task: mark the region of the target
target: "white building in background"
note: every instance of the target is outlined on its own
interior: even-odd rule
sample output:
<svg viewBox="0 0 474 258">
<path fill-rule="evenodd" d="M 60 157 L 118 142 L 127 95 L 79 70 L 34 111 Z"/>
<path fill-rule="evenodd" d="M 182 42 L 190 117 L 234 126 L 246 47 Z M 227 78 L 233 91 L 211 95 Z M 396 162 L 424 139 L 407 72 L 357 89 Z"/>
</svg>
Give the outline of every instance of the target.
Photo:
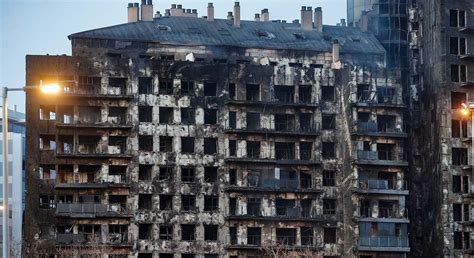
<svg viewBox="0 0 474 258">
<path fill-rule="evenodd" d="M 24 179 L 24 170 L 25 140 L 25 114 L 13 110 L 9 110 L 9 140 L 8 144 L 9 172 L 9 190 L 10 222 L 10 231 L 12 235 L 12 251 L 14 251 L 16 256 L 20 256 L 20 250 L 22 239 L 22 225 L 25 194 Z M 3 158 L 0 158 L 0 200 L 3 204 Z M 3 141 L 0 139 L 0 155 L 3 155 Z M 3 231 L 0 229 L 0 243 L 2 243 Z M 0 225 L 2 228 L 2 220 L 0 220 Z"/>
</svg>

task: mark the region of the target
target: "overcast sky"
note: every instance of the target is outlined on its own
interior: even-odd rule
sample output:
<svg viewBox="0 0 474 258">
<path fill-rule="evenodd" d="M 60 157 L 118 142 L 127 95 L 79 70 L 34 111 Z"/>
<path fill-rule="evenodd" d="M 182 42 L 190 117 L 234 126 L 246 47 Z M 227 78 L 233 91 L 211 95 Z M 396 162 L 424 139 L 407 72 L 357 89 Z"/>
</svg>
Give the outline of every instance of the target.
<svg viewBox="0 0 474 258">
<path fill-rule="evenodd" d="M 127 17 L 126 8 L 128 0 L 0 0 L 0 86 L 15 87 L 22 87 L 25 83 L 25 55 L 30 54 L 46 55 L 71 54 L 71 47 L 67 35 L 77 32 L 126 22 Z M 301 6 L 323 7 L 323 24 L 335 24 L 346 17 L 346 0 L 240 0 L 242 19 L 250 20 L 263 8 L 269 8 L 270 19 L 278 19 L 291 21 L 295 19 L 299 19 Z M 213 2 L 215 7 L 215 14 L 217 18 L 225 18 L 228 12 L 233 9 L 233 0 L 154 0 L 154 11 L 160 10 L 163 14 L 165 9 L 170 8 L 172 3 L 181 4 L 187 9 L 197 9 L 199 16 L 206 15 L 207 2 Z M 24 111 L 24 95 L 20 93 L 11 93 L 10 106 L 17 105 L 19 111 Z"/>
</svg>

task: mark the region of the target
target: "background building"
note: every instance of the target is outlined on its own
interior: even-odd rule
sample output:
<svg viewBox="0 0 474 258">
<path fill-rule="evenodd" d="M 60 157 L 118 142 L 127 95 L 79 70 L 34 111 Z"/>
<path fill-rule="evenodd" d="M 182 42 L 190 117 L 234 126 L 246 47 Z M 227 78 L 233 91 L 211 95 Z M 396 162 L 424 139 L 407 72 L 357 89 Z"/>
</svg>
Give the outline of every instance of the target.
<svg viewBox="0 0 474 258">
<path fill-rule="evenodd" d="M 89 254 L 95 257 L 231 257 L 259 257 L 266 254 L 336 257 L 404 257 L 409 252 L 405 173 L 408 165 L 404 148 L 406 135 L 403 116 L 405 109 L 400 70 L 386 67 L 386 51 L 374 36 L 352 27 L 322 25 L 322 8 L 302 7 L 300 22 L 270 21 L 269 9 L 262 10 L 253 21 L 240 21 L 240 3 L 235 4 L 227 19 L 215 19 L 213 5 L 209 3 L 207 17 L 198 18 L 197 12 L 177 5 L 153 18 L 152 2 L 143 1 L 142 5 L 128 4 L 128 23 L 70 35 L 73 56 L 27 56 L 27 85 L 73 80 L 77 83 L 62 83 L 63 92 L 56 97 L 46 96 L 35 90 L 27 90 L 27 204 L 24 234 L 27 254 Z"/>
<path fill-rule="evenodd" d="M 24 202 L 25 200 L 24 164 L 25 150 L 25 114 L 13 110 L 9 110 L 9 151 L 9 190 L 10 222 L 12 241 L 12 251 L 17 256 L 21 256 L 22 231 Z M 3 203 L 3 159 L 0 163 L 0 180 L 2 180 L 0 184 L 0 199 Z M 0 155 L 3 155 L 3 141 L 0 141 Z M 0 225 L 3 226 L 1 221 Z"/>
</svg>

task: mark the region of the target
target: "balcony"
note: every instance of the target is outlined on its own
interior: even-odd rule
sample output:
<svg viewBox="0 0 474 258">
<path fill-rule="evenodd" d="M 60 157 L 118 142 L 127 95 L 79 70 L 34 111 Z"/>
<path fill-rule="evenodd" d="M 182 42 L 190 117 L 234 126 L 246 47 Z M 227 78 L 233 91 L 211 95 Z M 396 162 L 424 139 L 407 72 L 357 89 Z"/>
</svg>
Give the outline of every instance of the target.
<svg viewBox="0 0 474 258">
<path fill-rule="evenodd" d="M 325 221 L 324 216 L 319 215 L 309 207 L 300 208 L 280 207 L 276 207 L 276 214 L 265 214 L 261 211 L 260 207 L 247 207 L 247 214 L 232 215 L 228 215 L 226 218 L 229 220 L 247 220 L 270 221 L 315 221 L 313 222 Z"/>
<path fill-rule="evenodd" d="M 105 93 L 102 92 L 100 83 L 92 84 L 83 83 L 79 83 L 71 87 L 64 87 L 63 90 L 64 94 L 62 95 L 65 97 L 69 97 L 91 99 L 133 99 L 133 95 L 126 92 L 126 87 L 122 86 L 118 87 L 108 86 L 107 88 L 107 92 Z"/>
<path fill-rule="evenodd" d="M 228 186 L 224 189 L 229 192 L 269 192 L 280 193 L 284 192 L 307 193 L 320 193 L 324 191 L 320 188 L 317 188 L 312 185 L 311 179 L 281 179 L 272 178 L 266 179 L 260 182 L 253 180 L 249 179 L 246 186 Z"/>
<path fill-rule="evenodd" d="M 87 218 L 110 217 L 131 217 L 131 213 L 127 211 L 124 207 L 119 204 L 111 204 L 85 203 L 58 203 L 56 209 L 56 217 L 81 218 Z"/>
<path fill-rule="evenodd" d="M 302 127 L 297 127 L 295 126 L 287 128 L 283 128 L 269 129 L 267 128 L 251 129 L 244 128 L 240 129 L 227 128 L 224 130 L 226 133 L 247 134 L 254 134 L 275 135 L 302 136 L 316 136 L 320 135 L 320 128 L 319 124 L 315 124 Z"/>
<path fill-rule="evenodd" d="M 95 245 L 100 244 L 108 246 L 132 246 L 133 244 L 132 240 L 129 238 L 127 233 L 112 233 L 106 236 L 106 241 L 102 241 L 100 234 L 91 234 L 79 233 L 75 234 L 71 233 L 57 233 L 56 236 L 56 244 L 59 245 L 84 246 L 82 245 Z"/>
<path fill-rule="evenodd" d="M 57 149 L 56 158 L 96 158 L 98 159 L 103 158 L 132 158 L 132 155 L 127 152 L 123 144 L 112 144 L 101 146 L 96 142 L 90 143 L 82 143 L 80 141 L 76 149 L 72 144 L 63 145 L 65 146 L 61 149 Z"/>
<path fill-rule="evenodd" d="M 291 102 L 275 101 L 267 101 L 245 100 L 226 100 L 224 105 L 235 106 L 242 106 L 263 107 L 267 108 L 286 107 L 292 107 L 296 108 L 300 107 L 313 108 L 313 109 L 319 107 L 318 103 L 297 102 L 295 101 Z"/>
<path fill-rule="evenodd" d="M 408 166 L 408 162 L 403 159 L 403 153 L 399 153 L 390 151 L 373 151 L 357 150 L 357 158 L 356 163 L 360 165 L 365 165 L 388 166 L 404 166 L 402 167 Z"/>
<path fill-rule="evenodd" d="M 371 97 L 369 91 L 359 92 L 357 94 L 357 99 L 354 104 L 359 107 L 374 107 L 395 108 L 404 108 L 407 106 L 400 101 L 399 101 L 396 95 L 392 94 L 387 94 L 382 91 L 392 91 L 396 88 L 382 87 L 377 88 L 377 97 Z M 379 93 L 380 90 L 383 93 Z"/>
<path fill-rule="evenodd" d="M 356 126 L 354 134 L 357 135 L 378 136 L 383 137 L 387 137 L 406 138 L 407 134 L 403 132 L 399 129 L 385 126 L 379 126 L 377 123 L 373 122 L 357 122 L 357 126 Z"/>
<path fill-rule="evenodd" d="M 355 189 L 357 192 L 371 194 L 383 194 L 404 195 L 408 195 L 409 191 L 407 189 L 407 182 L 403 180 L 403 185 L 401 186 L 397 185 L 397 180 L 380 180 L 371 179 L 367 180 L 358 180 L 358 187 Z"/>
<path fill-rule="evenodd" d="M 406 236 L 401 237 L 393 236 L 385 236 L 363 237 L 361 236 L 359 240 L 358 249 L 360 251 L 374 251 L 397 252 L 410 252 L 410 248 L 408 242 L 408 237 Z"/>
<path fill-rule="evenodd" d="M 373 212 L 373 208 L 361 208 L 361 214 L 358 220 L 361 222 L 382 222 L 405 223 L 409 223 L 408 216 L 407 218 L 408 215 L 405 209 L 394 208 L 388 207 L 379 207 L 378 210 L 378 215 L 379 216 L 375 217 L 372 216 Z"/>
<path fill-rule="evenodd" d="M 72 175 L 66 180 L 57 180 L 55 187 L 57 189 L 61 188 L 76 189 L 90 189 L 95 188 L 93 189 L 112 188 L 128 188 L 131 186 L 129 178 L 125 175 L 109 175 L 107 179 L 102 181 L 93 180 L 87 181 L 88 180 L 80 181 L 72 180 Z"/>
</svg>

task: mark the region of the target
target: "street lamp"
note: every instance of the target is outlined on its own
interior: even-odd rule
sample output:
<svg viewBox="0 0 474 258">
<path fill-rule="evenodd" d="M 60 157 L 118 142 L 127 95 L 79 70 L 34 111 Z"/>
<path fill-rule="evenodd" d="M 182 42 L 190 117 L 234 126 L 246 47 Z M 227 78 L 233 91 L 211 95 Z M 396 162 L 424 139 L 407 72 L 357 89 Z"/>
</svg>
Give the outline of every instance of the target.
<svg viewBox="0 0 474 258">
<path fill-rule="evenodd" d="M 8 188 L 9 184 L 8 179 L 9 175 L 8 170 L 8 91 L 24 91 L 27 89 L 35 89 L 39 88 L 43 93 L 48 94 L 52 94 L 60 92 L 60 86 L 57 84 L 47 84 L 43 85 L 42 81 L 40 80 L 40 86 L 27 86 L 19 88 L 13 88 L 3 87 L 3 151 L 3 203 L 2 207 L 3 213 L 3 246 L 2 250 L 4 258 L 10 258 L 9 244 L 10 240 L 9 233 L 9 193 Z"/>
</svg>

